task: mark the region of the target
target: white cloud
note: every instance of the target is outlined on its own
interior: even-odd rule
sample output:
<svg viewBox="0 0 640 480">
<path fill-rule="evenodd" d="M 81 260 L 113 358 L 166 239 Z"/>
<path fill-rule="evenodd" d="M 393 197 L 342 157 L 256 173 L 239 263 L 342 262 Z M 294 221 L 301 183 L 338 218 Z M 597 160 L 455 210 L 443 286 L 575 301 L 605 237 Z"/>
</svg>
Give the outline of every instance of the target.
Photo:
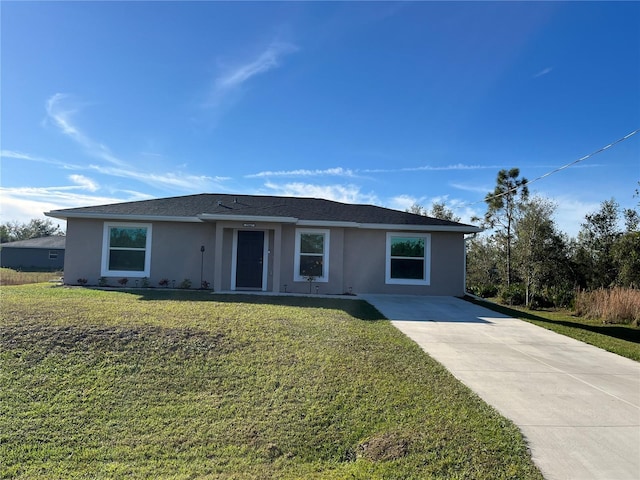
<svg viewBox="0 0 640 480">
<path fill-rule="evenodd" d="M 330 176 L 355 177 L 353 170 L 340 167 L 334 167 L 336 168 L 320 169 L 311 170 L 309 169 L 302 169 L 283 171 L 265 171 L 254 174 L 246 175 L 246 178 L 273 177 L 282 176 L 290 177 L 301 176 Z"/>
<path fill-rule="evenodd" d="M 493 190 L 494 187 L 490 187 L 482 186 L 477 184 L 467 185 L 459 183 L 449 183 L 450 186 L 456 189 L 476 193 L 482 194 L 482 197 L 478 199 L 478 202 L 482 202 L 487 193 Z"/>
<path fill-rule="evenodd" d="M 230 178 L 226 177 L 212 177 L 204 175 L 197 175 L 185 174 L 180 172 L 176 173 L 170 172 L 164 173 L 142 172 L 131 169 L 127 169 L 108 167 L 97 165 L 90 165 L 89 168 L 100 173 L 116 177 L 133 179 L 156 187 L 169 188 L 176 188 L 187 191 L 200 191 L 207 190 L 213 187 L 219 188 L 220 184 Z"/>
<path fill-rule="evenodd" d="M 80 187 L 76 185 L 71 186 L 51 187 L 20 187 L 10 188 L 0 187 L 0 193 L 2 197 L 2 208 L 0 215 L 2 222 L 11 221 L 27 222 L 34 218 L 43 218 L 44 212 L 58 209 L 80 207 L 91 205 L 107 204 L 149 198 L 150 196 L 137 192 L 122 192 L 127 194 L 122 197 L 91 195 L 73 192 Z M 64 221 L 57 224 L 63 225 Z"/>
<path fill-rule="evenodd" d="M 584 201 L 576 197 L 569 194 L 555 197 L 543 195 L 543 198 L 550 198 L 557 206 L 554 217 L 557 226 L 559 230 L 567 234 L 571 237 L 576 237 L 581 228 L 581 224 L 584 223 L 586 214 L 594 212 L 600 208 L 600 202 Z"/>
<path fill-rule="evenodd" d="M 397 196 L 392 197 L 387 203 L 388 208 L 405 211 L 415 204 L 419 204 L 423 201 L 424 197 L 415 197 L 410 195 L 402 194 Z"/>
<path fill-rule="evenodd" d="M 79 103 L 69 95 L 65 94 L 57 93 L 48 99 L 46 106 L 48 116 L 53 122 L 62 132 L 84 148 L 88 154 L 117 166 L 125 166 L 125 163 L 110 152 L 109 148 L 102 144 L 93 140 L 80 131 L 72 122 L 71 118 L 79 111 L 80 107 L 75 104 Z"/>
<path fill-rule="evenodd" d="M 415 167 L 407 167 L 391 169 L 364 169 L 360 172 L 367 173 L 395 173 L 404 172 L 427 171 L 452 171 L 469 170 L 492 169 L 500 168 L 494 165 L 468 165 L 459 163 L 445 166 L 433 166 L 427 165 Z"/>
<path fill-rule="evenodd" d="M 77 174 L 69 175 L 69 179 L 83 189 L 93 192 L 97 191 L 99 189 L 99 185 L 91 179 L 82 175 Z"/>
<path fill-rule="evenodd" d="M 280 66 L 282 57 L 298 50 L 297 46 L 287 43 L 277 42 L 273 42 L 255 58 L 228 68 L 214 80 L 213 88 L 206 106 L 210 107 L 217 106 L 230 94 L 236 91 L 252 78 L 256 76 L 267 72 Z"/>
<path fill-rule="evenodd" d="M 283 196 L 294 196 L 320 198 L 346 203 L 379 204 L 379 200 L 375 194 L 371 193 L 368 194 L 361 192 L 359 186 L 350 184 L 346 185 L 339 184 L 333 185 L 320 185 L 298 182 L 282 184 L 277 184 L 270 182 L 266 182 L 265 187 L 270 190 L 272 194 Z"/>
<path fill-rule="evenodd" d="M 552 67 L 548 67 L 546 68 L 545 68 L 534 75 L 534 78 L 538 78 L 545 75 L 549 74 L 553 69 Z"/>
</svg>

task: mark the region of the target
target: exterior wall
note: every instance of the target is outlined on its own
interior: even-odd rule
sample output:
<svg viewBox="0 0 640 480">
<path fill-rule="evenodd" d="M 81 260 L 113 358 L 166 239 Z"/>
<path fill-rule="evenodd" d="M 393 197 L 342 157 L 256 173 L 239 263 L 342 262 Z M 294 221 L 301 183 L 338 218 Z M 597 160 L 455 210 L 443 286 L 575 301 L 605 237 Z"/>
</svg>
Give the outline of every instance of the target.
<svg viewBox="0 0 640 480">
<path fill-rule="evenodd" d="M 62 270 L 64 265 L 65 249 L 30 248 L 0 247 L 0 264 L 2 267 L 22 270 Z M 52 259 L 50 258 L 50 252 L 55 252 L 58 258 Z"/>
<path fill-rule="evenodd" d="M 200 288 L 201 266 L 204 279 L 217 291 L 231 290 L 232 284 L 234 230 L 252 229 L 264 231 L 269 254 L 266 259 L 267 277 L 266 291 L 297 293 L 309 293 L 309 282 L 294 280 L 296 225 L 257 222 L 249 227 L 239 222 L 193 223 L 152 222 L 151 262 L 149 280 L 151 285 L 156 287 L 161 279 L 169 279 L 169 286 L 179 286 L 184 279 L 190 279 L 192 288 Z M 313 281 L 310 292 L 320 294 L 375 293 L 425 295 L 462 295 L 464 291 L 464 235 L 460 233 L 448 233 L 434 232 L 430 234 L 430 285 L 385 284 L 386 244 L 387 230 L 371 230 L 332 227 L 328 229 L 330 233 L 329 264 L 329 276 L 327 282 Z M 69 219 L 67 223 L 65 270 L 65 283 L 76 284 L 78 278 L 86 278 L 89 285 L 97 285 L 100 277 L 104 220 Z M 116 286 L 118 278 L 109 278 L 109 284 Z M 201 246 L 205 247 L 204 256 L 200 250 Z"/>
<path fill-rule="evenodd" d="M 165 278 L 169 280 L 169 286 L 178 285 L 185 279 L 190 279 L 193 288 L 200 288 L 201 259 L 204 259 L 203 280 L 212 281 L 215 240 L 215 225 L 204 223 L 188 223 L 154 222 L 152 228 L 151 263 L 149 279 L 151 286 L 158 286 L 158 282 Z M 77 284 L 79 278 L 86 278 L 89 285 L 97 285 L 101 276 L 101 264 L 104 220 L 67 219 L 67 231 L 65 265 L 65 284 Z M 117 285 L 117 280 L 122 277 L 106 277 L 109 285 Z M 204 245 L 205 249 L 204 256 L 199 248 Z M 128 222 L 122 222 L 123 226 Z"/>
<path fill-rule="evenodd" d="M 311 285 L 311 293 L 326 294 L 341 294 L 345 292 L 343 269 L 344 256 L 343 252 L 344 244 L 344 228 L 329 228 L 329 277 L 327 282 L 321 281 L 314 281 Z M 276 287 L 275 291 L 293 293 L 309 293 L 310 284 L 306 281 L 294 281 L 294 265 L 296 253 L 295 248 L 295 241 L 296 229 L 301 228 L 291 225 L 287 225 L 282 227 L 282 251 L 280 289 Z"/>
<path fill-rule="evenodd" d="M 77 280 L 84 277 L 90 285 L 97 285 L 101 270 L 101 256 L 103 232 L 103 222 L 99 220 L 67 219 L 66 251 L 64 267 L 64 280 L 66 284 L 78 284 Z"/>
<path fill-rule="evenodd" d="M 212 283 L 213 277 L 215 242 L 215 225 L 208 223 L 185 223 L 153 222 L 150 280 L 152 286 L 156 286 L 161 279 L 169 279 L 169 286 L 178 286 L 186 279 L 191 280 L 191 288 L 201 288 L 201 267 L 202 269 L 202 280 Z M 205 246 L 205 253 L 201 253 L 201 246 Z"/>
<path fill-rule="evenodd" d="M 345 234 L 344 253 L 344 280 L 346 289 L 356 294 L 361 293 L 405 294 L 416 295 L 446 295 L 461 296 L 464 292 L 464 235 L 460 233 L 447 233 L 435 232 L 431 233 L 431 264 L 430 285 L 409 285 L 385 284 L 386 240 L 386 230 L 369 230 L 347 229 Z"/>
</svg>

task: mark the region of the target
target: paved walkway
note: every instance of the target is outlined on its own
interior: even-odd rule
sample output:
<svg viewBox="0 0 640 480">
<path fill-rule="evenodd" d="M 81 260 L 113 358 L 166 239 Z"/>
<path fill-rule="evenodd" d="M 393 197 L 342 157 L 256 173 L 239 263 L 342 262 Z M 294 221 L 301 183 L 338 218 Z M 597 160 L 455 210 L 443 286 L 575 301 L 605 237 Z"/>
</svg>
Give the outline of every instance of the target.
<svg viewBox="0 0 640 480">
<path fill-rule="evenodd" d="M 360 295 L 383 313 L 399 329 L 416 342 L 430 355 L 441 363 L 460 380 L 501 413 L 518 425 L 529 443 L 534 461 L 547 480 L 588 479 L 613 480 L 640 480 L 640 363 L 630 360 L 517 319 L 513 319 L 453 297 L 422 297 L 379 295 Z"/>
</svg>

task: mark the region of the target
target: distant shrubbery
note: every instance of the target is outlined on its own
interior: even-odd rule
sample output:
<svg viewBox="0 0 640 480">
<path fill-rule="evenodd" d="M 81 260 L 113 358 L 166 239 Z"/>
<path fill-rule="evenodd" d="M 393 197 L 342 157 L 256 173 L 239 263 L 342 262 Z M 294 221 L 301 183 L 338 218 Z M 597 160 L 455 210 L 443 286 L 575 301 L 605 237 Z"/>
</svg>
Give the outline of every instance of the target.
<svg viewBox="0 0 640 480">
<path fill-rule="evenodd" d="M 467 290 L 471 293 L 486 298 L 496 298 L 503 304 L 533 308 L 575 308 L 576 313 L 609 322 L 624 322 L 637 324 L 640 305 L 640 214 L 637 208 L 623 208 L 613 199 L 602 202 L 598 210 L 587 215 L 576 238 L 572 238 L 561 232 L 554 219 L 556 204 L 542 197 L 529 197 L 525 179 L 518 179 L 519 169 L 502 170 L 498 175 L 496 191 L 488 194 L 485 200 L 488 208 L 484 220 L 476 219 L 485 228 L 485 232 L 467 241 Z M 640 187 L 633 196 L 640 198 Z"/>
<path fill-rule="evenodd" d="M 595 319 L 601 319 L 607 323 L 619 323 L 632 324 L 635 326 L 640 326 L 640 290 L 634 289 L 615 288 L 611 289 L 601 289 L 589 292 L 587 291 L 581 291 L 577 292 L 575 300 L 575 313 L 580 316 Z"/>
</svg>

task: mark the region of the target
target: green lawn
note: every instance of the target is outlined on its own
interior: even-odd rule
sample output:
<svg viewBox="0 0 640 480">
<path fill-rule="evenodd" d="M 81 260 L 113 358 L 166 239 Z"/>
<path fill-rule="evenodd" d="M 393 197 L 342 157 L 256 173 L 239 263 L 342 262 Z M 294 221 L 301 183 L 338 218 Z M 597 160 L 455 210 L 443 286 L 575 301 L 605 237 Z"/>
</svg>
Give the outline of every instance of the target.
<svg viewBox="0 0 640 480">
<path fill-rule="evenodd" d="M 542 479 L 517 428 L 489 407 L 362 300 L 243 296 L 224 296 L 192 291 L 105 291 L 38 284 L 0 288 L 0 478 L 172 478 L 258 479 L 262 478 L 383 479 L 440 478 L 455 479 Z"/>
<path fill-rule="evenodd" d="M 467 300 L 504 314 L 521 319 L 556 332 L 640 362 L 640 328 L 632 325 L 616 324 L 606 324 L 601 320 L 589 319 L 572 315 L 568 310 L 530 310 L 518 307 L 509 307 L 492 302 L 474 299 L 466 296 Z"/>
</svg>

